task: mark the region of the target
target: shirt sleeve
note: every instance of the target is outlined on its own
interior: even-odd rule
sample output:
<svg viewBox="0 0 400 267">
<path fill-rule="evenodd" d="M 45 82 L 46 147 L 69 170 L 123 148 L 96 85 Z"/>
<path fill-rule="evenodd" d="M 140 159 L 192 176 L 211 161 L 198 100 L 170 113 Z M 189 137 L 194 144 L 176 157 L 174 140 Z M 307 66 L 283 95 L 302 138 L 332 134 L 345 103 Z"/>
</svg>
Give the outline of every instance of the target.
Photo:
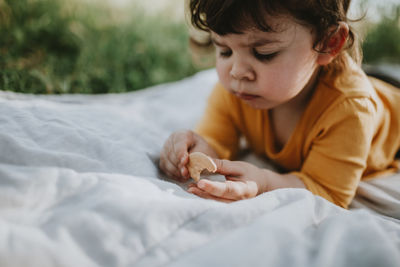
<svg viewBox="0 0 400 267">
<path fill-rule="evenodd" d="M 342 207 L 347 208 L 354 196 L 359 182 L 366 167 L 366 163 L 374 133 L 376 117 L 376 108 L 372 101 L 368 98 L 355 98 L 346 100 L 329 111 L 320 119 L 323 121 L 319 134 L 314 139 L 300 172 L 291 173 L 299 177 L 310 191 Z"/>
<path fill-rule="evenodd" d="M 217 153 L 220 158 L 231 159 L 235 157 L 238 151 L 239 136 L 240 134 L 238 129 L 235 125 L 232 113 L 238 108 L 236 104 L 232 99 L 227 91 L 219 84 L 217 84 L 209 97 L 205 112 L 202 118 L 194 131 L 202 136 Z"/>
</svg>

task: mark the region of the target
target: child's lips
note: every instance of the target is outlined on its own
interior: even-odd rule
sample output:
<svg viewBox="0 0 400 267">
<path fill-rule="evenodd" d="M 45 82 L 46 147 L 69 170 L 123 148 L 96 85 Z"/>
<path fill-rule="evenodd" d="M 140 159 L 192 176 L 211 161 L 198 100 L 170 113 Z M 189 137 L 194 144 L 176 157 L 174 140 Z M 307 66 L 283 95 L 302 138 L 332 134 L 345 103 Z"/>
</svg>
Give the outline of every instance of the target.
<svg viewBox="0 0 400 267">
<path fill-rule="evenodd" d="M 236 96 L 241 99 L 244 100 L 248 101 L 253 100 L 257 98 L 259 98 L 259 96 L 250 94 L 240 93 L 235 93 Z"/>
</svg>

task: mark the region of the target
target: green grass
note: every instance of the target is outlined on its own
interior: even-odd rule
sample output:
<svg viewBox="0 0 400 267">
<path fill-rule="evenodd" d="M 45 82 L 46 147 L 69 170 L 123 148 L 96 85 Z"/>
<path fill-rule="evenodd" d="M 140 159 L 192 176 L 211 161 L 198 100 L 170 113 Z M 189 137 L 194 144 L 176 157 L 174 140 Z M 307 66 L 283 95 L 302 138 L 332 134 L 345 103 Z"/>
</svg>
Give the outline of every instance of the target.
<svg viewBox="0 0 400 267">
<path fill-rule="evenodd" d="M 88 5 L 64 5 L 68 1 L 56 0 L 8 0 L 0 2 L 0 66 L 0 89 L 30 93 L 101 93 L 133 91 L 156 84 L 180 79 L 198 71 L 191 62 L 188 47 L 188 34 L 184 23 L 173 22 L 166 16 L 144 16 L 142 10 L 132 7 L 127 18 L 118 20 L 111 10 L 100 6 Z"/>
<path fill-rule="evenodd" d="M 400 5 L 393 8 L 392 14 L 388 14 L 384 15 L 380 23 L 373 25 L 369 30 L 367 34 L 363 44 L 364 62 L 372 64 L 374 63 L 387 62 L 396 64 L 400 64 Z"/>
<path fill-rule="evenodd" d="M 143 11 L 132 5 L 121 13 L 98 4 L 84 4 L 85 1 L 74 0 L 0 0 L 0 89 L 26 93 L 45 94 L 84 93 L 90 94 L 133 91 L 157 84 L 181 79 L 195 73 L 200 68 L 193 66 L 189 50 L 187 29 L 183 22 L 172 22 L 167 11 L 165 15 L 146 16 Z M 400 63 L 400 39 L 399 8 L 397 13 L 391 16 L 385 16 L 382 22 L 370 28 L 363 46 L 365 63 L 372 63 L 384 61 Z"/>
</svg>

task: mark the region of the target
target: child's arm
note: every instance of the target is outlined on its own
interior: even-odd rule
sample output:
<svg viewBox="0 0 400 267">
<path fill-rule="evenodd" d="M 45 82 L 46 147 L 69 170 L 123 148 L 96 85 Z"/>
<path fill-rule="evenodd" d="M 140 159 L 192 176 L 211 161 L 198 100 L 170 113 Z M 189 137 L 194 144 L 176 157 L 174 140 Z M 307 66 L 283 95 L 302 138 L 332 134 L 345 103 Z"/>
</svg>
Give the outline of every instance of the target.
<svg viewBox="0 0 400 267">
<path fill-rule="evenodd" d="M 217 154 L 214 150 L 202 137 L 195 133 L 189 130 L 184 130 L 182 131 L 178 131 L 174 133 L 169 137 L 165 143 L 161 152 L 159 165 L 160 169 L 164 172 L 170 177 L 174 178 L 180 181 L 185 181 L 189 179 L 189 173 L 187 168 L 187 164 L 189 160 L 189 152 L 202 152 L 212 157 L 217 157 Z"/>
<path fill-rule="evenodd" d="M 231 191 L 234 185 L 236 190 L 241 192 L 240 198 L 247 195 L 239 190 L 250 191 L 242 183 L 256 185 L 257 193 L 260 193 L 282 187 L 305 187 L 314 194 L 321 196 L 335 204 L 346 208 L 354 196 L 359 181 L 366 167 L 368 155 L 374 134 L 375 125 L 379 123 L 377 113 L 372 101 L 367 98 L 356 98 L 343 101 L 326 112 L 321 120 L 321 125 L 315 128 L 315 132 L 311 136 L 311 143 L 300 170 L 283 175 L 264 170 L 233 162 L 230 167 L 240 166 L 244 171 L 230 174 L 236 179 L 228 179 L 227 184 L 236 183 L 229 187 L 225 185 L 227 191 Z M 215 192 L 217 183 L 207 187 L 206 191 L 199 191 L 199 187 L 190 189 L 196 194 L 206 197 L 215 198 L 210 192 Z M 200 186 L 209 183 L 208 181 L 200 182 Z M 302 181 L 303 185 L 297 183 L 297 179 Z M 257 177 L 265 178 L 265 183 Z M 219 190 L 218 196 L 222 195 Z"/>
<path fill-rule="evenodd" d="M 215 159 L 214 161 L 218 167 L 216 172 L 226 176 L 227 182 L 218 182 L 207 180 L 200 180 L 197 184 L 191 184 L 188 191 L 201 197 L 206 198 L 213 199 L 225 202 L 229 202 L 254 197 L 258 194 L 280 188 L 307 188 L 304 184 L 296 175 L 290 174 L 281 174 L 265 169 L 259 168 L 249 163 L 240 161 L 219 160 Z"/>
</svg>

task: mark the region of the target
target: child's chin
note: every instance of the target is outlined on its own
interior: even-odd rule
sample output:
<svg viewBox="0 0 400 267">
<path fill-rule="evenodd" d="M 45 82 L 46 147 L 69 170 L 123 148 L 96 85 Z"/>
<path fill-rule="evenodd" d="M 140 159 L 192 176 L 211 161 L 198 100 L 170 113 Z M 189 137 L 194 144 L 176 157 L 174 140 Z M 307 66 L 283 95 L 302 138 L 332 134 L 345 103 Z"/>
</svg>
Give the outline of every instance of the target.
<svg viewBox="0 0 400 267">
<path fill-rule="evenodd" d="M 274 107 L 274 105 L 263 102 L 261 98 L 256 98 L 258 99 L 250 100 L 243 100 L 247 105 L 255 109 L 266 110 L 266 109 L 270 109 Z"/>
</svg>

